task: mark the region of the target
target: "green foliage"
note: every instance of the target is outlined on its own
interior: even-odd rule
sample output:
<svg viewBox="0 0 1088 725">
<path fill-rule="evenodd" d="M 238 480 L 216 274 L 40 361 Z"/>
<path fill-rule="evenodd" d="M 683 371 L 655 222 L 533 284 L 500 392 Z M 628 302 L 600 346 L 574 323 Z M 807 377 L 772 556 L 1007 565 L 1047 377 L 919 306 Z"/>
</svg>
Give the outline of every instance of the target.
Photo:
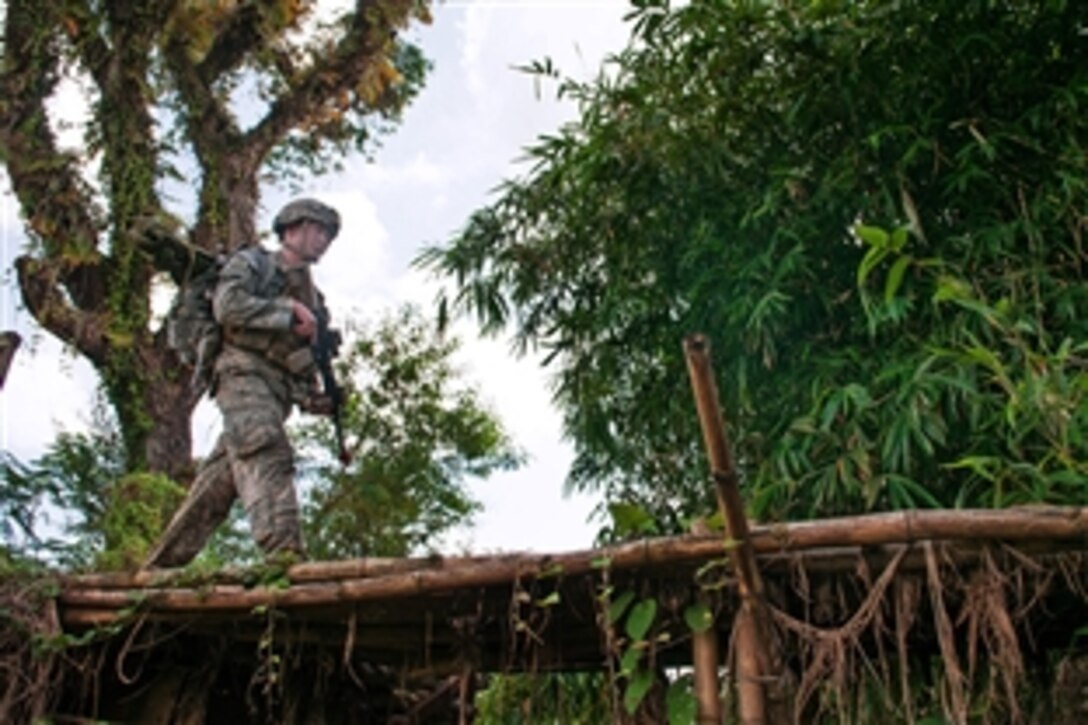
<svg viewBox="0 0 1088 725">
<path fill-rule="evenodd" d="M 213 572 L 228 566 L 257 566 L 265 561 L 265 556 L 251 536 L 246 519 L 245 509 L 241 506 L 233 506 L 227 519 L 214 533 L 204 548 L 188 568 L 196 571 Z"/>
<path fill-rule="evenodd" d="M 602 533 L 602 538 L 617 540 L 632 538 L 638 538 L 659 533 L 658 525 L 651 514 L 643 506 L 621 502 L 612 502 L 606 506 L 611 519 L 611 525 L 608 530 Z"/>
<path fill-rule="evenodd" d="M 690 629 L 694 633 L 700 633 L 706 631 L 712 627 L 714 623 L 714 616 L 709 606 L 704 603 L 700 602 L 687 606 L 684 611 L 684 619 Z"/>
<path fill-rule="evenodd" d="M 652 598 L 639 598 L 633 589 L 625 589 L 617 592 L 614 586 L 605 584 L 598 594 L 598 603 L 604 616 L 603 626 L 607 628 L 606 639 L 611 656 L 618 658 L 617 667 L 609 666 L 609 674 L 622 680 L 622 704 L 628 714 L 633 715 L 639 710 L 658 678 L 654 649 L 659 643 L 668 642 L 671 638 L 658 614 L 658 601 Z M 672 705 L 667 704 L 667 710 L 683 709 L 681 692 L 672 693 Z"/>
<path fill-rule="evenodd" d="M 267 164 L 270 173 L 297 189 L 308 175 L 319 175 L 343 169 L 344 159 L 354 152 L 372 155 L 379 138 L 392 132 L 402 117 L 403 111 L 422 89 L 425 77 L 431 66 L 419 47 L 402 41 L 391 43 L 388 60 L 372 83 L 376 84 L 372 95 L 362 88 L 351 100 L 351 105 L 328 114 L 315 125 L 320 131 L 319 135 L 311 132 L 315 128 L 300 129 L 286 135 L 282 143 L 271 152 Z M 349 28 L 342 19 L 329 27 L 343 32 Z M 393 85 L 384 86 L 389 79 L 397 79 Z"/>
<path fill-rule="evenodd" d="M 141 565 L 169 521 L 171 514 L 183 500 L 185 491 L 181 486 L 162 474 L 146 472 L 138 472 L 129 474 L 111 483 L 105 490 L 107 500 L 101 525 L 104 547 L 95 560 L 94 567 L 101 570 L 117 570 L 132 569 Z"/>
<path fill-rule="evenodd" d="M 25 464 L 6 453 L 0 463 L 0 503 L 5 517 L 0 525 L 2 540 L 16 555 L 49 561 L 67 569 L 123 569 L 138 566 L 183 496 L 183 488 L 164 475 L 146 472 L 127 473 L 123 445 L 114 427 L 100 418 L 90 433 L 61 433 L 42 457 Z"/>
<path fill-rule="evenodd" d="M 681 347 L 683 336 L 702 331 L 714 342 L 714 363 L 747 500 L 757 518 L 792 519 L 893 508 L 1083 502 L 1088 491 L 1085 441 L 1088 334 L 1083 212 L 1088 202 L 1088 49 L 1080 32 L 1088 23 L 1088 5 L 1073 2 L 1003 3 L 928 0 L 798 3 L 697 0 L 677 10 L 658 2 L 636 3 L 632 44 L 593 82 L 560 81 L 557 93 L 580 104 L 580 119 L 529 148 L 530 172 L 504 185 L 496 202 L 476 212 L 453 240 L 420 256 L 419 263 L 446 275 L 450 283 L 438 311 L 474 315 L 486 331 L 512 330 L 519 345 L 543 350 L 555 374 L 556 398 L 576 454 L 567 485 L 645 507 L 662 530 L 681 531 L 685 520 L 714 507 Z M 557 75 L 550 65 L 536 65 L 545 80 Z"/>
<path fill-rule="evenodd" d="M 698 704 L 693 692 L 693 679 L 691 675 L 685 675 L 672 680 L 666 693 L 666 713 L 670 725 L 689 725 L 696 722 L 698 711 Z"/>
<path fill-rule="evenodd" d="M 325 420 L 299 428 L 304 469 L 309 485 L 304 503 L 304 531 L 308 551 L 313 558 L 404 555 L 426 546 L 439 534 L 469 521 L 478 506 L 465 487 L 470 478 L 484 478 L 496 471 L 516 467 L 522 461 L 496 417 L 484 406 L 475 390 L 460 384 L 452 360 L 457 342 L 437 338 L 415 309 L 404 308 L 370 328 L 359 327 L 349 331 L 350 347 L 339 366 L 347 397 L 343 422 L 354 460 L 344 469 L 337 463 L 331 425 Z"/>
<path fill-rule="evenodd" d="M 61 433 L 41 457 L 29 463 L 22 463 L 7 452 L 0 463 L 0 500 L 4 509 L 3 538 L 8 546 L 29 556 L 55 560 L 64 567 L 88 568 L 98 552 L 105 550 L 105 523 L 111 485 L 124 475 L 125 461 L 122 443 L 106 422 L 99 420 L 89 433 Z"/>
<path fill-rule="evenodd" d="M 479 691 L 476 697 L 475 722 L 485 725 L 526 725 L 539 723 L 574 724 L 588 725 L 613 721 L 608 681 L 604 673 L 560 673 L 556 674 L 526 674 L 493 676 L 486 688 Z"/>
</svg>

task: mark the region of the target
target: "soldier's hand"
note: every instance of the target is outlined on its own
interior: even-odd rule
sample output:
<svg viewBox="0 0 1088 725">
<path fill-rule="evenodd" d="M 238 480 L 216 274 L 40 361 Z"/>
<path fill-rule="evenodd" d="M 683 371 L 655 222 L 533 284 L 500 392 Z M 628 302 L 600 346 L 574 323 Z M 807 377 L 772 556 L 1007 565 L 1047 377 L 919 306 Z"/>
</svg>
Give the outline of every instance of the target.
<svg viewBox="0 0 1088 725">
<path fill-rule="evenodd" d="M 309 308 L 296 300 L 292 299 L 292 331 L 296 336 L 307 338 L 311 343 L 316 339 L 317 327 L 317 322 L 315 317 Z"/>
</svg>

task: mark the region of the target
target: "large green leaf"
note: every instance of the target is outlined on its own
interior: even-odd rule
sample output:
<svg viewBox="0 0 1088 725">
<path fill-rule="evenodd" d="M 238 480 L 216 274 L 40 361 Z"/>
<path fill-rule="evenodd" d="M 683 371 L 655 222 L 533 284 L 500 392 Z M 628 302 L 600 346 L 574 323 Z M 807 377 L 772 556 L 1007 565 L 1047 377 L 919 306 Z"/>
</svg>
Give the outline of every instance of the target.
<svg viewBox="0 0 1088 725">
<path fill-rule="evenodd" d="M 623 698 L 624 706 L 628 713 L 632 714 L 636 711 L 653 684 L 653 674 L 648 670 L 640 670 L 631 676 L 625 689 Z"/>
<path fill-rule="evenodd" d="M 645 639 L 655 619 L 657 611 L 657 600 L 648 598 L 640 601 L 633 606 L 627 618 L 625 629 L 628 636 L 634 641 L 641 641 Z"/>
</svg>

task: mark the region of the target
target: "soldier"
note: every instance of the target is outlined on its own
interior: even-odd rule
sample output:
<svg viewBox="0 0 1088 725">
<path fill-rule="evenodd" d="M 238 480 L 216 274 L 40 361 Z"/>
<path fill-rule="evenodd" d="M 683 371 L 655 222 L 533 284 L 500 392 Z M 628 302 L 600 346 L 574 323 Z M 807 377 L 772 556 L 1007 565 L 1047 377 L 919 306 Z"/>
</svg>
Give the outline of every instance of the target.
<svg viewBox="0 0 1088 725">
<path fill-rule="evenodd" d="M 255 244 L 234 254 L 222 268 L 213 298 L 214 316 L 222 328 L 223 345 L 215 362 L 211 391 L 223 416 L 223 431 L 209 457 L 203 463 L 186 497 L 144 567 L 176 567 L 186 565 L 202 548 L 217 526 L 226 518 L 236 497 L 242 500 L 255 541 L 267 555 L 282 561 L 302 558 L 303 553 L 294 480 L 294 455 L 283 424 L 295 403 L 310 413 L 329 413 L 330 400 L 319 393 L 311 345 L 317 332 L 316 312 L 324 313 L 323 300 L 312 284 L 309 267 L 321 258 L 340 229 L 339 213 L 314 199 L 298 199 L 287 204 L 274 218 L 273 229 L 280 241 L 280 249 L 272 253 Z"/>
</svg>

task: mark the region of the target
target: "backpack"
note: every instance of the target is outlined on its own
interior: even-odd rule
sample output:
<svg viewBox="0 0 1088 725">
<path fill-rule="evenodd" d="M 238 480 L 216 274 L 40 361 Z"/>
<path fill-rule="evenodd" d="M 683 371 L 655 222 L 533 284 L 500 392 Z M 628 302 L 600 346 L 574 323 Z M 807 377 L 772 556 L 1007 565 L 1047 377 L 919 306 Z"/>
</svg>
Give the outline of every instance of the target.
<svg viewBox="0 0 1088 725">
<path fill-rule="evenodd" d="M 202 249 L 189 248 L 190 256 L 188 272 L 165 319 L 167 346 L 176 352 L 181 362 L 193 369 L 189 384 L 194 395 L 199 396 L 211 388 L 214 364 L 223 344 L 222 327 L 214 317 L 213 300 L 221 270 L 231 257 L 226 254 L 214 254 Z M 263 289 L 275 272 L 275 265 L 270 264 L 270 255 L 257 244 L 236 250 L 235 254 L 248 256 L 248 260 L 258 271 Z"/>
<path fill-rule="evenodd" d="M 176 352 L 180 361 L 193 370 L 189 383 L 192 391 L 197 397 L 209 388 L 214 361 L 222 346 L 222 330 L 213 313 L 212 300 L 219 278 L 219 273 L 227 258 L 223 255 L 213 255 L 203 250 L 190 250 L 192 254 L 188 271 L 165 318 L 167 346 Z"/>
</svg>

